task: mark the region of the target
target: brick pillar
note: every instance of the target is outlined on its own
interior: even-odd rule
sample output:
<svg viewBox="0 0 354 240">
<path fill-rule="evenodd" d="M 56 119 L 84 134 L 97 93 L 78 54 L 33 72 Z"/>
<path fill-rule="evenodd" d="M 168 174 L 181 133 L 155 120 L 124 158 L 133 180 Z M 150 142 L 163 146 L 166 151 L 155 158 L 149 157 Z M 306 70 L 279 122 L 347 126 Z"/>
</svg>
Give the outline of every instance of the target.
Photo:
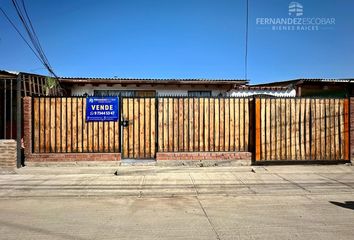
<svg viewBox="0 0 354 240">
<path fill-rule="evenodd" d="M 349 120 L 350 130 L 349 134 L 350 142 L 349 146 L 350 148 L 350 159 L 353 164 L 354 162 L 354 97 L 352 97 L 350 98 L 349 107 L 349 112 L 350 122 Z"/>
<path fill-rule="evenodd" d="M 23 129 L 24 137 L 24 153 L 26 158 L 29 157 L 32 151 L 32 98 L 30 97 L 24 97 L 23 100 L 23 117 L 24 125 Z"/>
<path fill-rule="evenodd" d="M 17 165 L 17 143 L 15 140 L 9 139 L 7 140 L 0 140 L 0 168 L 9 169 L 15 169 Z"/>
</svg>

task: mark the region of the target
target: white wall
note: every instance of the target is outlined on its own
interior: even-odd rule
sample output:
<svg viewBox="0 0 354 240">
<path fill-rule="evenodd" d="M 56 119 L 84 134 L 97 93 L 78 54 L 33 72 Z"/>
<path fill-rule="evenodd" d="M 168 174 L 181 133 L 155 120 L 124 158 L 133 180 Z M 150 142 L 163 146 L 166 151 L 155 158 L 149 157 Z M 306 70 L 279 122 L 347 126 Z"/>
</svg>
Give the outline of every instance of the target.
<svg viewBox="0 0 354 240">
<path fill-rule="evenodd" d="M 81 96 L 85 94 L 93 95 L 95 90 L 156 90 L 157 94 L 160 96 L 172 95 L 173 96 L 187 96 L 189 91 L 212 91 L 212 96 L 217 96 L 220 94 L 227 95 L 226 90 L 218 89 L 213 89 L 201 86 L 193 86 L 187 85 L 189 86 L 179 85 L 159 85 L 155 86 L 147 85 L 142 85 L 138 87 L 134 85 L 122 86 L 119 84 L 115 84 L 111 86 L 107 86 L 106 84 L 101 84 L 97 86 L 93 86 L 92 84 L 85 84 L 83 87 L 76 84 L 71 87 L 72 95 L 77 95 Z"/>
<path fill-rule="evenodd" d="M 290 89 L 292 90 L 233 90 L 228 93 L 230 97 L 246 97 L 256 95 L 269 95 L 277 97 L 295 97 L 296 95 L 296 90 L 294 89 Z"/>
</svg>

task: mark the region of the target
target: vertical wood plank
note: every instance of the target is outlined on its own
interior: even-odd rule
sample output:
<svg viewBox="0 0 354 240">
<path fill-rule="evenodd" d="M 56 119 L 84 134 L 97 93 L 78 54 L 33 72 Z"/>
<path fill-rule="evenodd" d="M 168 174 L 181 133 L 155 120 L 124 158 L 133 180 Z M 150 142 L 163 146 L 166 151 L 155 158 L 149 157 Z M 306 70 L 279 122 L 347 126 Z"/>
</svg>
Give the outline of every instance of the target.
<svg viewBox="0 0 354 240">
<path fill-rule="evenodd" d="M 231 98 L 230 101 L 230 147 L 230 151 L 235 151 L 235 98 Z"/>
<path fill-rule="evenodd" d="M 128 147 L 128 152 L 127 154 L 128 158 L 133 158 L 134 156 L 134 123 L 135 119 L 134 112 L 135 105 L 134 100 L 133 98 L 125 98 L 127 99 L 128 109 L 128 125 L 127 129 Z"/>
<path fill-rule="evenodd" d="M 305 133 L 305 139 L 306 137 L 305 146 L 305 160 L 311 160 L 311 152 L 310 131 L 310 120 L 311 122 L 310 115 L 310 108 L 311 104 L 310 99 L 305 99 L 305 103 L 306 107 L 305 112 L 306 116 Z"/>
<path fill-rule="evenodd" d="M 198 108 L 199 116 L 199 135 L 199 141 L 198 139 L 199 144 L 199 148 L 198 148 L 200 152 L 204 151 L 204 98 L 199 98 L 199 110 Z"/>
<path fill-rule="evenodd" d="M 39 137 L 40 133 L 40 129 L 41 129 L 39 125 L 40 120 L 40 107 L 39 98 L 34 97 L 33 99 L 32 97 L 33 104 L 34 110 L 33 108 L 34 123 L 34 127 L 33 131 L 34 137 L 33 149 L 34 153 L 39 153 L 40 138 Z"/>
<path fill-rule="evenodd" d="M 193 151 L 198 152 L 199 150 L 199 98 L 195 98 L 193 99 L 194 101 L 194 124 L 193 128 L 194 130 L 194 144 L 193 142 L 194 147 Z"/>
<path fill-rule="evenodd" d="M 56 120 L 55 109 L 56 111 L 55 102 L 55 98 L 50 98 L 50 107 L 51 111 L 50 120 L 50 130 L 51 128 L 50 135 L 50 152 L 55 152 L 56 142 L 55 143 L 56 139 L 55 137 L 56 135 L 56 131 L 55 126 Z"/>
<path fill-rule="evenodd" d="M 244 151 L 249 151 L 249 131 L 250 127 L 249 114 L 249 100 L 250 99 L 246 98 L 243 100 L 245 101 L 244 108 L 244 120 L 245 118 L 244 127 L 245 125 L 244 130 L 245 139 L 244 142 Z"/>
<path fill-rule="evenodd" d="M 220 98 L 216 98 L 215 101 L 215 151 L 221 151 L 220 144 L 220 119 L 219 121 L 220 117 Z"/>
<path fill-rule="evenodd" d="M 265 113 L 265 144 L 262 144 L 263 147 L 264 145 L 264 149 L 261 151 L 265 152 L 264 157 L 265 159 L 263 160 L 271 160 L 271 113 L 270 109 L 271 105 L 270 103 L 271 99 L 269 98 L 268 98 L 264 101 L 266 102 L 265 105 L 266 106 Z"/>
<path fill-rule="evenodd" d="M 316 127 L 316 144 L 315 142 L 316 148 L 316 154 L 315 159 L 318 160 L 322 160 L 321 153 L 321 135 L 323 126 L 321 124 L 321 103 L 319 99 L 314 100 L 316 101 L 316 119 L 315 123 Z"/>
<path fill-rule="evenodd" d="M 123 127 L 123 135 L 122 152 L 122 157 L 125 158 L 129 158 L 128 140 L 129 135 L 128 128 L 129 127 Z M 122 101 L 122 109 L 123 119 L 127 119 L 129 122 L 129 114 L 128 107 L 132 108 L 131 104 L 129 107 L 129 101 L 127 98 L 123 98 Z"/>
<path fill-rule="evenodd" d="M 296 103 L 297 99 L 290 99 L 290 108 L 291 120 L 291 124 L 290 129 L 291 133 L 290 146 L 291 144 L 290 156 L 290 160 L 296 160 L 296 142 L 297 138 L 296 125 L 297 121 L 296 116 Z"/>
<path fill-rule="evenodd" d="M 62 125 L 61 142 L 61 152 L 66 152 L 67 144 L 67 109 L 67 100 L 66 98 L 62 98 L 61 102 L 62 106 L 61 112 L 62 110 L 61 117 Z"/>
<path fill-rule="evenodd" d="M 160 152 L 164 152 L 163 145 L 164 147 L 164 141 L 163 137 L 164 133 L 164 123 L 163 119 L 164 113 L 164 99 L 160 98 L 158 100 L 158 151 Z"/>
<path fill-rule="evenodd" d="M 204 147 L 206 148 L 203 150 L 207 152 L 210 151 L 210 147 L 209 142 L 210 144 L 209 137 L 210 137 L 209 134 L 210 125 L 209 121 L 210 115 L 210 103 L 209 105 L 210 98 L 206 98 L 205 100 L 204 98 Z"/>
<path fill-rule="evenodd" d="M 178 124 L 179 118 L 178 100 L 178 98 L 173 98 L 173 133 L 173 144 L 172 149 L 174 152 L 178 152 L 179 150 L 179 140 L 178 142 L 179 134 L 179 122 Z"/>
<path fill-rule="evenodd" d="M 215 98 L 210 98 L 210 102 L 209 107 L 210 105 L 209 123 L 210 128 L 209 129 L 209 150 L 211 151 L 215 151 L 215 120 L 214 122 L 215 116 Z"/>
<path fill-rule="evenodd" d="M 184 135 L 183 137 L 184 129 L 184 124 L 183 126 L 184 120 L 184 107 L 183 98 L 179 98 L 178 101 L 178 137 L 178 150 L 179 152 L 183 152 L 184 150 Z"/>
<path fill-rule="evenodd" d="M 71 112 L 72 118 L 72 152 L 77 152 L 77 144 L 78 146 L 77 137 L 77 99 L 78 98 L 75 97 L 71 98 L 72 104 Z"/>
<path fill-rule="evenodd" d="M 240 146 L 240 98 L 236 98 L 235 101 L 235 134 L 235 151 L 241 151 Z"/>
<path fill-rule="evenodd" d="M 241 100 L 240 98 L 240 110 L 239 114 L 240 118 L 240 123 L 239 127 L 240 135 L 240 151 L 244 151 L 245 149 L 245 106 L 244 108 L 245 102 L 243 97 Z"/>
<path fill-rule="evenodd" d="M 72 98 L 70 97 L 68 98 L 67 99 L 67 117 L 66 121 L 67 127 L 67 152 L 72 152 Z"/>
<path fill-rule="evenodd" d="M 311 160 L 317 160 L 316 155 L 316 150 L 317 152 L 316 145 L 316 137 L 317 127 L 318 127 L 316 123 L 316 99 L 312 99 L 310 100 L 311 112 Z"/>
<path fill-rule="evenodd" d="M 348 120 L 349 114 L 349 101 L 348 99 L 344 99 L 343 114 L 344 112 L 344 147 L 343 151 L 344 159 L 342 160 L 350 160 L 350 159 L 349 152 L 350 154 L 349 147 L 349 118 Z"/>
<path fill-rule="evenodd" d="M 219 102 L 220 112 L 219 118 L 219 122 L 220 134 L 219 132 L 220 140 L 219 142 L 220 146 L 220 151 L 225 151 L 225 100 L 224 98 L 220 98 Z"/>
<path fill-rule="evenodd" d="M 334 140 L 335 131 L 334 126 L 335 128 L 335 100 L 333 99 L 329 99 L 329 103 L 330 121 L 330 133 L 329 131 L 330 139 L 330 160 L 335 160 L 335 138 Z"/>
<path fill-rule="evenodd" d="M 325 110 L 325 100 L 322 99 L 320 100 L 321 104 L 321 116 L 320 114 L 321 122 L 321 160 L 326 160 L 326 139 L 325 135 L 326 131 L 326 127 Z"/>
<path fill-rule="evenodd" d="M 55 152 L 61 152 L 61 98 L 55 98 L 55 106 L 54 106 L 56 110 L 55 111 L 55 139 L 56 137 L 55 144 Z"/>
<path fill-rule="evenodd" d="M 168 152 L 169 150 L 168 146 L 169 132 L 169 111 L 168 106 L 169 108 L 169 102 L 168 98 L 164 98 L 163 100 L 164 105 L 163 109 L 164 113 L 163 118 L 163 142 L 164 142 L 163 146 L 164 152 Z"/>
<path fill-rule="evenodd" d="M 173 152 L 174 132 L 174 124 L 173 126 L 174 118 L 174 113 L 173 102 L 173 98 L 169 98 L 168 101 L 168 110 L 169 108 L 168 117 L 169 121 L 168 122 L 168 152 Z"/>
<path fill-rule="evenodd" d="M 151 98 L 146 98 L 145 101 L 145 141 L 145 158 L 151 158 L 151 145 L 153 140 L 151 137 L 151 124 L 152 126 L 151 117 Z M 154 106 L 153 106 L 154 108 L 156 107 Z"/>
<path fill-rule="evenodd" d="M 188 115 L 189 119 L 189 150 L 190 152 L 194 151 L 194 113 L 194 98 L 189 98 L 189 111 Z"/>
<path fill-rule="evenodd" d="M 260 156 L 261 160 L 268 160 L 266 157 L 266 153 L 267 151 L 265 143 L 266 143 L 266 130 L 265 126 L 266 120 L 266 99 L 262 98 L 260 100 L 260 110 L 261 108 L 260 117 L 261 121 L 260 130 L 261 143 L 260 144 Z"/>
<path fill-rule="evenodd" d="M 139 135 L 140 137 L 139 126 L 139 122 L 140 124 L 139 117 L 139 100 L 141 99 L 135 98 L 133 99 L 134 103 L 134 118 L 133 122 L 134 126 L 133 125 L 134 129 L 133 148 L 133 158 L 138 159 L 139 157 L 139 151 L 140 149 L 139 145 L 140 141 Z"/>
<path fill-rule="evenodd" d="M 183 151 L 186 152 L 190 149 L 188 149 L 189 136 L 189 132 L 188 134 L 189 129 L 188 128 L 189 125 L 188 120 L 189 122 L 188 115 L 189 108 L 188 104 L 188 100 L 189 99 L 185 98 L 183 100 L 183 107 L 184 111 L 183 116 L 183 122 L 184 132 L 183 130 L 184 136 L 183 134 L 184 139 L 183 146 L 184 146 Z"/>
<path fill-rule="evenodd" d="M 262 160 L 261 157 L 261 100 L 258 98 L 256 98 L 255 101 L 255 160 L 258 161 Z"/>
<path fill-rule="evenodd" d="M 224 116 L 224 121 L 225 143 L 224 142 L 225 147 L 224 151 L 230 151 L 230 106 L 229 101 L 230 103 L 230 98 L 225 98 L 224 100 L 225 110 L 224 108 L 225 113 Z"/>
<path fill-rule="evenodd" d="M 340 123 L 338 115 L 339 115 L 339 108 L 340 100 L 338 99 L 336 99 L 334 105 L 335 105 L 334 114 L 334 142 L 335 154 L 334 160 L 340 160 L 340 156 L 339 151 L 340 147 L 339 146 L 339 133 L 338 131 L 339 127 L 339 123 Z"/>
<path fill-rule="evenodd" d="M 78 111 L 77 120 L 78 124 L 77 125 L 77 144 L 78 144 L 77 148 L 78 152 L 82 152 L 83 150 L 83 120 L 82 122 L 83 117 L 82 104 L 83 106 L 82 100 L 83 99 L 78 97 L 77 100 L 77 113 Z"/>
<path fill-rule="evenodd" d="M 86 98 L 82 98 L 82 105 L 83 123 L 83 137 L 82 135 L 83 141 L 83 152 L 88 152 L 88 123 L 86 121 Z"/>
<path fill-rule="evenodd" d="M 150 131 L 151 137 L 150 146 L 151 150 L 150 151 L 150 158 L 154 158 L 156 154 L 156 110 L 157 112 L 156 105 L 156 100 L 155 98 L 151 98 L 150 101 L 150 118 L 151 126 Z"/>
<path fill-rule="evenodd" d="M 46 146 L 45 136 L 46 132 L 45 131 L 46 129 L 45 124 L 46 126 L 45 113 L 47 111 L 45 108 L 44 101 L 45 103 L 45 98 L 39 98 L 40 109 L 39 114 L 40 120 L 40 142 L 39 151 L 41 152 L 45 152 L 45 144 Z"/>
<path fill-rule="evenodd" d="M 144 113 L 145 107 L 145 103 L 146 99 L 144 98 L 140 98 L 139 101 L 139 120 L 138 118 L 139 124 L 139 150 L 138 148 L 139 155 L 138 153 L 138 158 L 142 159 L 146 158 L 145 153 L 145 145 L 146 141 L 145 136 L 145 123 L 146 125 L 145 116 L 145 111 Z"/>
</svg>

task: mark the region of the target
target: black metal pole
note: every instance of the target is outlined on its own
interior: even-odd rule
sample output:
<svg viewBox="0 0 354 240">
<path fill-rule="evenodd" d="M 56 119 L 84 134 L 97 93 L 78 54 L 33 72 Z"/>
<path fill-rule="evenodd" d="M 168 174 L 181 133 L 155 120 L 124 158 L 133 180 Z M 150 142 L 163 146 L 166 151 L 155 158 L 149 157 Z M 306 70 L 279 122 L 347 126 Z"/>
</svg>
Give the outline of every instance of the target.
<svg viewBox="0 0 354 240">
<path fill-rule="evenodd" d="M 20 168 L 21 166 L 21 162 L 22 154 L 21 150 L 22 144 L 21 145 L 22 129 L 22 123 L 21 114 L 22 110 L 21 103 L 21 75 L 18 75 L 17 78 L 17 106 L 16 110 L 17 118 L 16 117 L 17 124 L 16 122 L 17 128 L 17 168 Z"/>
</svg>

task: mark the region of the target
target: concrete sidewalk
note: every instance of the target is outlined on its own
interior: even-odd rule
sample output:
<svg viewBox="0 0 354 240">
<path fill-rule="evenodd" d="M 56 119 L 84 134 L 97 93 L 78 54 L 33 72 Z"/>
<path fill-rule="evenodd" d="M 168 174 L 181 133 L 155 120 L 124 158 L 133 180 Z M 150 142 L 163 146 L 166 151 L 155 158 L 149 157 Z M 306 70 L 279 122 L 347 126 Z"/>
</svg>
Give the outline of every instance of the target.
<svg viewBox="0 0 354 240">
<path fill-rule="evenodd" d="M 211 195 L 235 196 L 250 195 L 312 195 L 328 193 L 335 194 L 354 194 L 354 167 L 346 165 L 288 165 L 290 166 L 226 167 L 208 167 L 204 168 L 178 167 L 137 166 L 121 167 L 27 167 L 17 170 L 17 174 L 0 175 L 0 198 L 43 197 L 111 197 L 131 196 L 138 197 L 206 196 Z"/>
</svg>

